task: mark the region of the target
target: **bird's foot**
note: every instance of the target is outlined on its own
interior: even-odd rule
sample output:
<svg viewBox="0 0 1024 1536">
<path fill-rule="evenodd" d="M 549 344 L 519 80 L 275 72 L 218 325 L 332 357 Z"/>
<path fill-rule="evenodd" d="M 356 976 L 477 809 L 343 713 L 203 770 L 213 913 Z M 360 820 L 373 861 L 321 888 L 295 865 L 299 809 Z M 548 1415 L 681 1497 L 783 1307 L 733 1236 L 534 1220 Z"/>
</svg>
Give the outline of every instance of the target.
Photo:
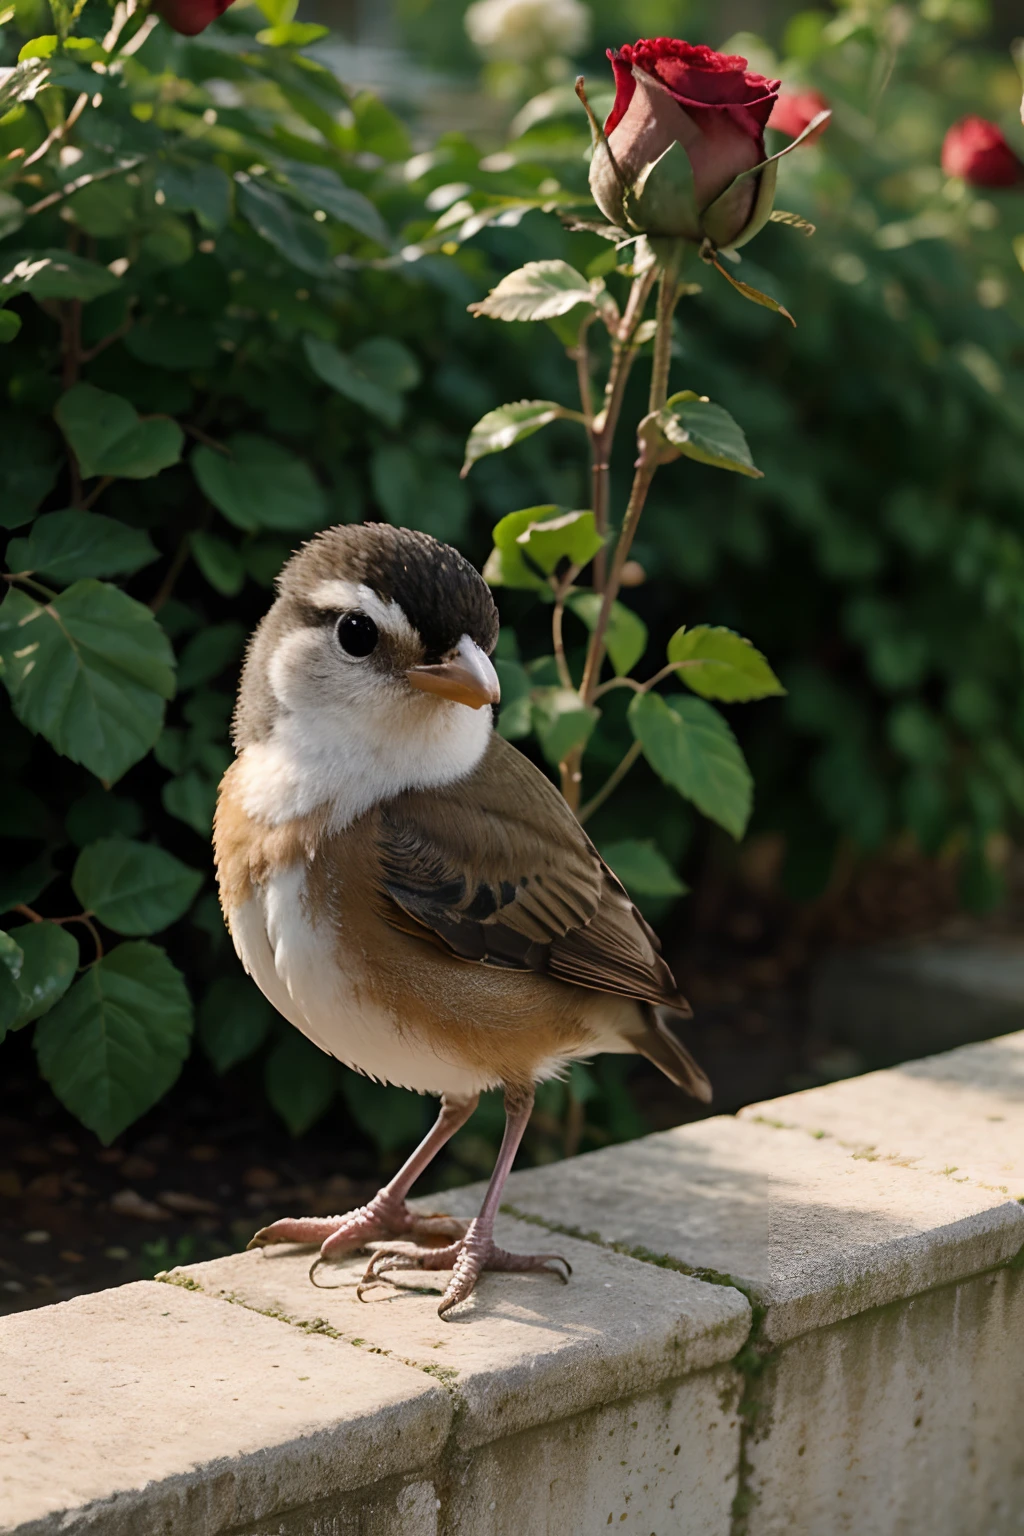
<svg viewBox="0 0 1024 1536">
<path fill-rule="evenodd" d="M 452 1275 L 438 1308 L 438 1315 L 442 1317 L 470 1296 L 482 1271 L 521 1272 L 545 1271 L 556 1275 L 565 1284 L 573 1270 L 565 1258 L 556 1254 L 516 1254 L 497 1246 L 488 1230 L 481 1228 L 477 1219 L 471 1222 L 464 1236 L 447 1246 L 439 1248 L 424 1247 L 406 1242 L 389 1245 L 375 1251 L 357 1289 L 357 1296 L 363 1301 L 365 1291 L 382 1282 L 384 1271 L 397 1269 L 452 1270 Z M 563 1265 L 566 1273 L 550 1268 L 552 1264 Z"/>
<path fill-rule="evenodd" d="M 412 1211 L 404 1200 L 390 1197 L 381 1191 L 370 1202 L 342 1216 L 283 1218 L 260 1230 L 246 1246 L 250 1249 L 281 1243 L 315 1244 L 320 1246 L 320 1253 L 311 1271 L 311 1276 L 320 1262 L 356 1251 L 370 1242 L 408 1236 L 415 1242 L 428 1244 L 432 1241 L 462 1238 L 468 1223 L 446 1215 L 420 1213 Z"/>
</svg>

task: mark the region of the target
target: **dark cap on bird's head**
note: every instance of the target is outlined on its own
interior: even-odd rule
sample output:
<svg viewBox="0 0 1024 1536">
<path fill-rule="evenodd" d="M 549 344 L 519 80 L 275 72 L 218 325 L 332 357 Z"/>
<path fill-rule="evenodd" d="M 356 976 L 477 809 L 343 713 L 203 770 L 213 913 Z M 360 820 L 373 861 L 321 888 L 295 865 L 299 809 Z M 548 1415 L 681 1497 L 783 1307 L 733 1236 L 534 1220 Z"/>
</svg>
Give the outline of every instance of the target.
<svg viewBox="0 0 1024 1536">
<path fill-rule="evenodd" d="M 264 739 L 282 713 L 343 705 L 390 710 L 404 700 L 426 693 L 478 709 L 499 699 L 498 681 L 488 658 L 498 638 L 498 614 L 489 589 L 478 571 L 456 550 L 423 533 L 379 522 L 336 526 L 317 535 L 292 556 L 279 575 L 277 599 L 253 636 L 246 658 L 235 719 L 235 744 Z"/>
<path fill-rule="evenodd" d="M 455 549 L 422 532 L 381 523 L 341 525 L 320 533 L 293 556 L 278 577 L 278 590 L 285 599 L 308 600 L 325 581 L 341 578 L 366 586 L 384 600 L 396 602 L 423 641 L 426 661 L 438 661 L 455 647 L 463 635 L 468 635 L 488 656 L 496 643 L 499 627 L 497 610 L 491 592 L 478 571 Z"/>
</svg>

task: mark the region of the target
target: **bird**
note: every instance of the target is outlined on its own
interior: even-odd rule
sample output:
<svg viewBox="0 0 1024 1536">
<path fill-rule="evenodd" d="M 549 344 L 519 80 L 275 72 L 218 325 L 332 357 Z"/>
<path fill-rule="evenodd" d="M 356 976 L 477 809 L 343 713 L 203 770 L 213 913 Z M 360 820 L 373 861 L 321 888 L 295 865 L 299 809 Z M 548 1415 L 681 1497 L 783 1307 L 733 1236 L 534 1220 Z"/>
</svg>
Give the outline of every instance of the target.
<svg viewBox="0 0 1024 1536">
<path fill-rule="evenodd" d="M 437 1122 L 397 1174 L 366 1204 L 341 1216 L 283 1218 L 257 1232 L 249 1247 L 296 1242 L 320 1247 L 311 1270 L 375 1244 L 359 1295 L 393 1268 L 451 1271 L 437 1311 L 444 1318 L 470 1296 L 482 1271 L 549 1271 L 568 1281 L 569 1265 L 557 1254 L 513 1254 L 495 1244 L 494 1224 L 505 1182 L 531 1114 L 536 1085 L 601 1052 L 640 1053 L 702 1103 L 711 1100 L 709 1080 L 669 1025 L 668 1015 L 691 1015 L 652 931 L 551 780 L 494 728 L 501 689 L 492 659 L 500 622 L 491 591 L 476 568 L 456 550 L 421 532 L 375 521 L 327 528 L 301 547 L 282 568 L 273 604 L 251 636 L 243 663 L 232 726 L 234 757 L 218 789 L 213 852 L 224 919 L 242 965 L 279 1013 L 321 1049 L 360 1074 L 440 1099 Z M 506 1128 L 479 1214 L 470 1223 L 414 1211 L 406 1202 L 413 1183 L 491 1088 L 503 1090 Z"/>
</svg>

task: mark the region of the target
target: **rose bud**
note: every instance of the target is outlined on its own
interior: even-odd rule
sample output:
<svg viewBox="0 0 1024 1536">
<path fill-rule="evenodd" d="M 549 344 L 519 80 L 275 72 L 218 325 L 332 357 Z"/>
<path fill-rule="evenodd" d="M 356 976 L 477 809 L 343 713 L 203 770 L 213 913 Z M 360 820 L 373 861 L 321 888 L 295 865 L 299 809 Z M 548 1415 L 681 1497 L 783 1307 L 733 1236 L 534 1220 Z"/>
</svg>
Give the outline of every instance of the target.
<svg viewBox="0 0 1024 1536">
<path fill-rule="evenodd" d="M 1024 165 L 995 124 L 978 116 L 966 116 L 947 131 L 943 144 L 941 160 L 943 170 L 948 176 L 961 178 L 972 186 L 983 188 L 1004 188 L 1024 185 Z"/>
<path fill-rule="evenodd" d="M 233 0 L 153 0 L 152 9 L 175 31 L 186 36 L 194 36 L 200 33 L 226 10 Z"/>
<path fill-rule="evenodd" d="M 830 106 L 827 100 L 819 91 L 809 89 L 791 93 L 781 92 L 768 120 L 768 127 L 777 130 L 791 138 L 797 138 L 807 129 L 811 121 Z M 810 143 L 825 132 L 827 120 L 808 133 L 803 143 Z"/>
<path fill-rule="evenodd" d="M 768 219 L 774 187 L 774 166 L 749 175 L 765 164 L 764 130 L 775 103 L 779 84 L 747 70 L 747 60 L 679 40 L 658 38 L 608 51 L 616 82 L 616 99 L 595 150 L 590 173 L 590 189 L 601 211 L 617 226 L 700 243 L 707 236 L 715 246 L 732 246 L 749 237 Z M 763 217 L 751 229 L 763 179 L 771 183 Z"/>
</svg>

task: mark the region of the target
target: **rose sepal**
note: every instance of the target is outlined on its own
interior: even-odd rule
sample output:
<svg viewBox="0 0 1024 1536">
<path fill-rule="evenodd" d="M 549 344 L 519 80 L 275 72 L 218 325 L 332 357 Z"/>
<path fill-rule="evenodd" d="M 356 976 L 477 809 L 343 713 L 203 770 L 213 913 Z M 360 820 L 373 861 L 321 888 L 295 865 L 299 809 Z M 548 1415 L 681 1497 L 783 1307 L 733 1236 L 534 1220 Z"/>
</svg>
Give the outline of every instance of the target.
<svg viewBox="0 0 1024 1536">
<path fill-rule="evenodd" d="M 701 238 L 701 217 L 696 205 L 693 170 L 688 154 L 680 141 L 674 141 L 657 159 L 646 166 L 631 187 L 626 188 L 623 197 L 623 210 L 632 228 L 655 238 L 683 239 L 698 243 Z"/>
<path fill-rule="evenodd" d="M 757 196 L 746 226 L 728 245 L 719 248 L 735 250 L 753 238 L 769 220 L 772 210 L 776 186 L 778 161 L 798 147 L 831 117 L 831 109 L 824 109 L 811 120 L 800 134 L 782 149 L 758 164 L 736 176 L 724 190 L 703 212 L 702 220 L 706 234 L 715 244 L 714 224 L 727 228 L 726 220 L 736 188 L 752 176 L 760 176 Z"/>
</svg>

